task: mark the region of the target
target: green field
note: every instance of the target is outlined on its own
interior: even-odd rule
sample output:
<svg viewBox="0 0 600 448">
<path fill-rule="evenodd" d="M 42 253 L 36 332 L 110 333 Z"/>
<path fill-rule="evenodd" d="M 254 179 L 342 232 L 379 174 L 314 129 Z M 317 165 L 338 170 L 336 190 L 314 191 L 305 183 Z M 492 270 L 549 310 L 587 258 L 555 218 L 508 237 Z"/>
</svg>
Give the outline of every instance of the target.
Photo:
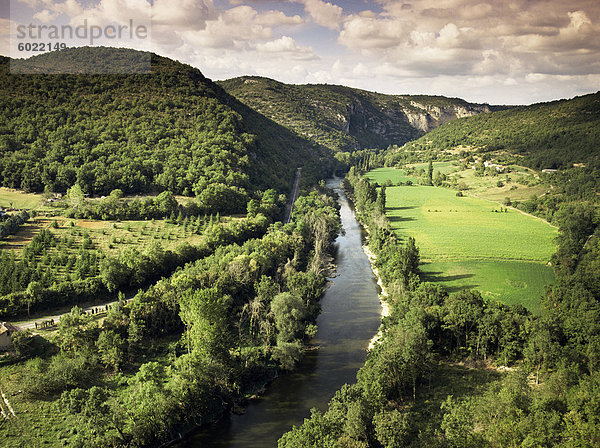
<svg viewBox="0 0 600 448">
<path fill-rule="evenodd" d="M 381 185 L 387 180 L 390 180 L 394 185 L 400 182 L 405 182 L 409 180 L 416 184 L 419 182 L 419 178 L 414 176 L 407 176 L 405 170 L 392 167 L 386 168 L 379 168 L 369 172 L 365 175 L 372 181 L 374 181 Z"/>
<path fill-rule="evenodd" d="M 425 262 L 420 267 L 423 274 L 423 280 L 437 282 L 444 286 L 449 292 L 455 292 L 467 288 L 474 288 L 480 291 L 485 298 L 497 300 L 510 305 L 519 303 L 535 313 L 539 308 L 539 300 L 544 291 L 545 286 L 553 283 L 554 277 L 552 268 L 542 263 L 534 262 L 496 260 L 492 261 L 480 260 L 468 260 L 464 261 L 453 261 Z"/>
<path fill-rule="evenodd" d="M 421 250 L 422 266 L 426 279 L 442 283 L 452 291 L 467 288 L 478 288 L 487 298 L 496 299 L 508 304 L 521 303 L 532 310 L 536 310 L 539 297 L 543 294 L 545 285 L 553 281 L 552 269 L 546 264 L 555 250 L 553 242 L 558 230 L 543 220 L 525 215 L 513 209 L 506 210 L 501 204 L 474 197 L 457 197 L 455 191 L 443 188 L 424 186 L 397 186 L 387 188 L 386 213 L 395 231 L 402 237 L 413 236 Z M 368 174 L 379 182 L 385 181 L 387 174 L 393 183 L 401 179 L 401 170 L 380 169 Z"/>
<path fill-rule="evenodd" d="M 24 193 L 24 192 L 3 187 L 0 187 L 0 206 L 1 208 L 34 209 L 44 202 L 43 196 L 39 194 Z"/>
</svg>

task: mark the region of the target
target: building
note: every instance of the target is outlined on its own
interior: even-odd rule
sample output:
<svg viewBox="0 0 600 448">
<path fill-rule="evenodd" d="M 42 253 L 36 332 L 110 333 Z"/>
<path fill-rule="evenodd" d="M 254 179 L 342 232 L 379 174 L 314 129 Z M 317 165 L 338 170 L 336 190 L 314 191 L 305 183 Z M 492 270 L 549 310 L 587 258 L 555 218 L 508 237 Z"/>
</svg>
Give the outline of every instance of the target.
<svg viewBox="0 0 600 448">
<path fill-rule="evenodd" d="M 18 328 L 11 324 L 3 321 L 0 325 L 0 350 L 8 350 L 13 348 L 12 338 L 12 334 L 20 330 Z"/>
</svg>

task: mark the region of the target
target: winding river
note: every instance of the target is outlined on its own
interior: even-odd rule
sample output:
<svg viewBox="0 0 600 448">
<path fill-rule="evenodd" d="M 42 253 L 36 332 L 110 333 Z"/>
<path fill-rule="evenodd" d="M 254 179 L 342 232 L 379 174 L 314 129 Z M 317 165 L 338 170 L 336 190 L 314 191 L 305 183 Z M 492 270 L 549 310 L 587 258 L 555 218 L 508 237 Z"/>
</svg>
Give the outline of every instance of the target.
<svg viewBox="0 0 600 448">
<path fill-rule="evenodd" d="M 337 273 L 321 300 L 322 311 L 317 320 L 318 332 L 313 341 L 321 349 L 308 352 L 299 367 L 293 373 L 282 375 L 267 387 L 267 392 L 260 398 L 250 402 L 244 415 L 232 415 L 193 435 L 190 439 L 178 446 L 205 448 L 255 448 L 276 447 L 278 439 L 294 425 L 300 425 L 313 407 L 324 410 L 335 392 L 345 383 L 354 381 L 357 370 L 364 364 L 367 346 L 379 327 L 381 307 L 378 298 L 378 288 L 367 258 L 362 249 L 362 239 L 361 228 L 347 199 L 340 187 L 340 178 L 328 181 L 328 186 L 336 191 L 340 196 L 342 232 L 336 240 L 337 250 Z"/>
</svg>

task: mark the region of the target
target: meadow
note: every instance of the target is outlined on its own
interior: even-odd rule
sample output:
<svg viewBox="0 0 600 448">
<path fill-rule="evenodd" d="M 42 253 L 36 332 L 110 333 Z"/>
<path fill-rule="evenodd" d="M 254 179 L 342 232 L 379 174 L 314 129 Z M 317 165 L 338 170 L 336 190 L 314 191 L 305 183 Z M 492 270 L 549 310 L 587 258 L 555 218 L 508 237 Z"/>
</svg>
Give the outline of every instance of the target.
<svg viewBox="0 0 600 448">
<path fill-rule="evenodd" d="M 508 304 L 520 303 L 534 312 L 546 285 L 552 282 L 553 274 L 548 262 L 555 249 L 553 241 L 557 234 L 557 229 L 541 219 L 529 216 L 495 202 L 469 196 L 457 197 L 456 191 L 445 188 L 413 185 L 388 187 L 386 191 L 386 214 L 390 220 L 393 228 L 402 238 L 413 236 L 421 250 L 422 271 L 426 280 L 439 282 L 453 291 L 468 288 L 477 288 L 486 298 L 496 299 Z M 402 170 L 385 168 L 369 173 L 369 177 L 382 183 L 388 178 L 394 183 L 405 180 Z"/>
<path fill-rule="evenodd" d="M 496 176 L 477 176 L 474 169 L 463 169 L 457 161 L 433 162 L 434 172 L 438 171 L 446 175 L 447 177 L 465 185 L 467 194 L 484 199 L 501 202 L 508 198 L 512 201 L 523 201 L 529 199 L 532 195 L 541 196 L 549 189 L 539 184 L 534 171 L 528 168 L 515 165 L 509 166 L 510 172 L 500 173 Z M 403 168 L 386 167 L 373 170 L 366 174 L 367 177 L 381 185 L 388 179 L 395 185 L 399 182 L 405 183 L 410 180 L 415 186 L 422 182 L 422 178 L 412 175 L 408 175 Z M 418 163 L 416 164 L 409 164 L 406 166 L 426 171 L 429 163 Z"/>
<path fill-rule="evenodd" d="M 2 187 L 0 187 L 0 207 L 3 208 L 29 209 L 34 209 L 39 207 L 44 203 L 44 199 L 41 194 L 25 193 L 21 191 Z"/>
</svg>

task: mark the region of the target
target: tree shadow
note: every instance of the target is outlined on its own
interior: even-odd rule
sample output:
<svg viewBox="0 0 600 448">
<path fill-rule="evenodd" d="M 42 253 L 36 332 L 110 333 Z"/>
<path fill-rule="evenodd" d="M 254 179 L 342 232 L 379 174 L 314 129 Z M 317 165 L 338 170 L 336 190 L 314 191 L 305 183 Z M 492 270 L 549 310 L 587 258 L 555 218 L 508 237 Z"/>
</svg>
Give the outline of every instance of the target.
<svg viewBox="0 0 600 448">
<path fill-rule="evenodd" d="M 415 221 L 415 218 L 411 217 L 394 216 L 390 216 L 388 219 L 391 221 L 389 222 L 402 222 Z"/>
<path fill-rule="evenodd" d="M 446 275 L 445 276 L 443 272 L 440 271 L 436 272 L 422 272 L 421 276 L 423 281 L 435 283 L 443 283 L 470 278 L 474 277 L 474 274 L 468 273 L 469 274 Z M 444 285 L 444 288 L 450 293 L 466 290 L 479 287 L 479 284 L 468 284 L 466 285 L 456 285 L 454 286 Z"/>
<path fill-rule="evenodd" d="M 415 209 L 418 207 L 416 206 L 395 207 L 390 207 L 386 206 L 386 210 L 410 210 Z"/>
<path fill-rule="evenodd" d="M 445 276 L 443 272 L 439 271 L 440 272 L 427 272 L 423 273 L 423 277 L 425 281 L 434 282 L 446 282 L 470 278 L 474 277 L 474 274 L 469 274 L 446 275 Z"/>
<path fill-rule="evenodd" d="M 459 292 L 464 290 L 468 290 L 477 288 L 481 285 L 473 284 L 471 285 L 450 286 L 444 286 L 444 290 L 445 288 L 448 293 L 452 293 Z"/>
</svg>

